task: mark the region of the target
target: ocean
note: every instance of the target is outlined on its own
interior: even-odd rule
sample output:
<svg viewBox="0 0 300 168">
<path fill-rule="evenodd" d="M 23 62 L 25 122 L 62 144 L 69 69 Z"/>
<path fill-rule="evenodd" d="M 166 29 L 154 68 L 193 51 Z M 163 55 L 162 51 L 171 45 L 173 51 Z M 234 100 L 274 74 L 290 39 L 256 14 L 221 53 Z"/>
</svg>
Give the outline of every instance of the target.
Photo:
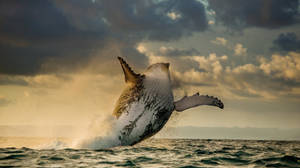
<svg viewBox="0 0 300 168">
<path fill-rule="evenodd" d="M 51 148 L 40 147 L 36 148 L 20 147 L 3 147 L 6 145 L 11 146 L 12 141 L 18 141 L 18 138 L 11 141 L 4 138 L 0 138 L 0 167 L 147 167 L 175 167 L 182 168 L 205 167 L 300 167 L 300 141 L 241 140 L 225 140 L 181 139 L 149 139 L 143 142 L 133 146 L 116 147 L 107 149 L 92 150 L 88 149 L 83 149 L 65 148 L 61 146 L 61 140 L 53 141 L 55 147 Z M 40 144 L 51 139 L 21 139 L 19 141 L 27 142 L 27 146 L 33 143 Z"/>
</svg>

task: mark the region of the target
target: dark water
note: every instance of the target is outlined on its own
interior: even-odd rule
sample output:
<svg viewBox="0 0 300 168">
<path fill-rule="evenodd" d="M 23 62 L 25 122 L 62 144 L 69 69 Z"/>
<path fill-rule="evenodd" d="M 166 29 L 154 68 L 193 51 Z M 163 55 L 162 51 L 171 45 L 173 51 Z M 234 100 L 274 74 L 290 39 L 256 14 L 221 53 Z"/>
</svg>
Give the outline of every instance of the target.
<svg viewBox="0 0 300 168">
<path fill-rule="evenodd" d="M 0 148 L 0 167 L 300 167 L 300 141 L 256 141 L 234 140 L 198 140 L 176 139 L 171 140 L 165 139 L 152 139 L 131 147 L 118 147 L 102 150 L 72 149 L 41 149 L 19 148 Z"/>
</svg>

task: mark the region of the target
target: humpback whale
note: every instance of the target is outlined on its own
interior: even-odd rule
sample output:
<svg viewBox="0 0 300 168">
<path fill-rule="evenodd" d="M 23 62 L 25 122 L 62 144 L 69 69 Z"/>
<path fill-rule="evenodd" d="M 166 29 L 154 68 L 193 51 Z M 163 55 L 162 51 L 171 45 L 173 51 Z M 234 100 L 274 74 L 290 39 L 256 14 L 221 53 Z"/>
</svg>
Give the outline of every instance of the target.
<svg viewBox="0 0 300 168">
<path fill-rule="evenodd" d="M 171 81 L 169 69 L 169 63 L 158 63 L 150 65 L 142 74 L 135 73 L 129 65 L 125 61 L 122 57 L 118 57 L 119 60 L 124 73 L 126 86 L 119 98 L 114 109 L 113 114 L 117 120 L 116 124 L 118 132 L 119 130 L 118 137 L 121 146 L 133 145 L 142 141 L 154 135 L 161 130 L 169 119 L 173 111 L 181 112 L 187 109 L 202 105 L 216 106 L 222 109 L 224 108 L 222 101 L 217 98 L 197 93 L 191 96 L 185 96 L 181 99 L 177 101 L 174 101 L 171 84 Z"/>
</svg>

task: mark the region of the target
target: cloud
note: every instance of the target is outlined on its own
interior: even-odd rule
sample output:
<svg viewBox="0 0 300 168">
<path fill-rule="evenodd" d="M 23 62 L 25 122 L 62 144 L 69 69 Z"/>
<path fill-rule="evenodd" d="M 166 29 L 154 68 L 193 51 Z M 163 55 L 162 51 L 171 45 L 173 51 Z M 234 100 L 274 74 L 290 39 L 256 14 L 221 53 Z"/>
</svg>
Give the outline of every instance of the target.
<svg viewBox="0 0 300 168">
<path fill-rule="evenodd" d="M 208 22 L 209 25 L 214 25 L 216 23 L 214 21 L 210 20 Z"/>
<path fill-rule="evenodd" d="M 228 57 L 224 55 L 225 56 L 217 57 L 215 53 L 211 53 L 208 58 L 207 58 L 203 56 L 196 56 L 189 58 L 195 61 L 199 64 L 199 68 L 203 69 L 207 72 L 212 72 L 213 75 L 212 76 L 216 78 L 222 72 L 223 68 L 221 64 L 221 61 L 223 61 L 227 60 Z"/>
<path fill-rule="evenodd" d="M 256 98 L 275 99 L 283 97 L 287 98 L 296 99 L 300 92 L 300 80 L 299 76 L 300 60 L 300 53 L 295 52 L 291 52 L 286 55 L 275 54 L 261 56 L 257 56 L 257 61 L 252 63 L 242 64 L 234 64 L 227 55 L 219 55 L 212 53 L 206 56 L 200 55 L 191 56 L 187 55 L 186 56 L 170 57 L 156 54 L 159 52 L 152 52 L 144 45 L 140 43 L 139 47 L 149 58 L 150 63 L 163 62 L 171 62 L 171 75 L 173 79 L 173 86 L 175 93 L 185 94 L 187 92 L 195 92 L 205 90 L 206 94 L 219 95 L 232 99 Z M 179 48 L 172 48 L 172 50 L 179 50 Z"/>
<path fill-rule="evenodd" d="M 193 48 L 189 49 L 183 49 L 171 47 L 168 47 L 162 46 L 156 54 L 161 56 L 172 57 L 185 56 L 189 56 L 200 55 L 200 52 L 197 50 Z"/>
<path fill-rule="evenodd" d="M 220 45 L 226 46 L 227 42 L 227 40 L 225 38 L 221 37 L 216 37 L 216 39 L 211 41 L 211 43 L 215 44 Z"/>
<path fill-rule="evenodd" d="M 244 48 L 242 44 L 238 43 L 237 43 L 234 48 L 234 55 L 241 56 L 239 55 L 244 56 L 247 54 L 247 48 Z"/>
<path fill-rule="evenodd" d="M 216 86 L 215 84 L 208 82 L 210 81 L 200 80 L 194 80 L 196 79 L 200 79 L 197 77 L 202 77 L 202 79 L 206 79 L 208 78 L 203 78 L 202 74 L 201 76 L 201 71 L 200 73 L 196 73 L 200 71 L 196 71 L 194 70 L 196 69 L 192 69 L 183 73 L 181 73 L 177 71 L 172 71 L 171 74 L 172 88 L 175 90 L 179 90 L 184 89 L 187 87 L 193 86 L 194 87 L 209 87 Z M 193 77 L 189 78 L 183 78 L 183 77 L 185 74 L 190 75 L 188 74 L 193 74 Z"/>
<path fill-rule="evenodd" d="M 62 82 L 72 81 L 72 77 L 68 75 L 62 74 L 40 74 L 38 75 L 31 76 L 17 75 L 0 75 L 0 85 L 6 85 L 25 86 L 39 88 L 59 88 Z"/>
<path fill-rule="evenodd" d="M 48 0 L 37 2 L 32 0 L 24 1 L 10 0 L 12 1 L 0 1 L 0 8 L 0 29 L 0 53 L 2 56 L 0 59 L 0 74 L 25 75 L 31 75 L 60 72 L 69 73 L 90 66 L 91 62 L 98 61 L 98 66 L 94 66 L 89 69 L 98 73 L 103 70 L 107 73 L 114 73 L 114 71 L 108 71 L 109 67 L 114 67 L 113 59 L 117 56 L 123 56 L 132 62 L 142 67 L 147 63 L 147 57 L 136 50 L 137 44 L 144 40 L 163 41 L 169 41 L 178 39 L 184 36 L 188 36 L 196 32 L 207 30 L 207 20 L 204 5 L 200 2 L 195 0 L 187 1 L 180 0 L 176 1 L 167 0 L 161 1 L 152 0 L 146 1 L 135 0 L 131 1 L 124 1 L 120 0 L 112 1 L 107 0 L 101 1 L 82 1 L 78 0 L 64 1 L 52 1 Z M 168 16 L 168 13 L 173 13 L 176 18 Z M 113 66 L 105 66 L 109 64 Z"/>
<path fill-rule="evenodd" d="M 27 86 L 29 85 L 28 82 L 23 79 L 23 77 L 12 76 L 8 75 L 1 75 L 0 73 L 0 85 L 16 85 L 23 86 Z"/>
<path fill-rule="evenodd" d="M 187 59 L 188 57 L 193 56 L 199 56 L 200 52 L 197 50 L 193 48 L 183 48 L 169 47 L 163 46 L 159 48 L 156 50 L 150 50 L 149 46 L 146 45 L 142 43 L 140 43 L 137 47 L 137 49 L 148 57 L 149 63 L 150 65 L 155 63 L 162 62 L 168 62 L 172 65 L 170 67 L 171 71 L 176 69 L 176 71 L 183 72 L 190 69 L 194 69 L 197 71 L 203 71 L 203 69 L 199 69 L 199 64 L 195 61 L 191 59 Z"/>
<path fill-rule="evenodd" d="M 300 57 L 300 53 L 290 53 L 285 56 L 273 54 L 270 60 L 260 57 L 258 65 L 251 64 L 247 64 L 234 67 L 233 68 L 227 67 L 224 76 L 225 76 L 224 81 L 227 85 L 234 92 L 238 92 L 251 94 L 266 98 L 271 98 L 288 97 L 291 93 L 295 94 L 295 89 L 299 88 L 300 84 L 300 78 L 296 75 L 299 73 L 300 63 L 299 61 Z"/>
<path fill-rule="evenodd" d="M 192 88 L 202 87 L 206 87 L 217 86 L 216 82 L 219 76 L 223 70 L 223 65 L 222 67 L 221 62 L 223 62 L 227 60 L 227 56 L 216 56 L 216 54 L 215 53 L 211 53 L 208 57 L 202 56 L 186 56 L 181 58 L 179 62 L 186 62 L 190 61 L 190 65 L 194 65 L 192 66 L 186 67 L 183 70 L 179 71 L 181 69 L 179 69 L 177 64 L 174 65 L 177 67 L 171 70 L 173 79 L 174 89 L 181 90 L 188 90 Z"/>
<path fill-rule="evenodd" d="M 298 53 L 292 52 L 287 55 L 283 55 L 273 54 L 270 60 L 260 56 L 257 64 L 247 64 L 234 66 L 234 65 L 229 66 L 227 56 L 218 56 L 212 53 L 208 56 L 193 56 L 185 57 L 185 59 L 189 59 L 198 63 L 199 69 L 203 69 L 201 71 L 191 68 L 181 72 L 175 70 L 174 75 L 176 79 L 176 85 L 175 89 L 189 88 L 193 90 L 200 90 L 205 89 L 209 94 L 222 95 L 234 99 L 259 97 L 267 99 L 274 99 L 282 97 L 296 98 L 291 96 L 300 94 L 300 79 L 298 74 L 300 73 L 300 54 Z M 208 87 L 214 85 L 214 89 Z"/>
<path fill-rule="evenodd" d="M 214 44 L 223 46 L 230 50 L 233 50 L 234 51 L 234 55 L 239 56 L 243 56 L 247 55 L 247 51 L 248 49 L 244 47 L 243 46 L 241 43 L 234 44 L 229 41 L 226 39 L 222 37 L 216 37 L 216 39 L 214 40 L 209 41 Z"/>
<path fill-rule="evenodd" d="M 0 107 L 3 106 L 5 106 L 11 103 L 11 101 L 3 96 L 0 96 Z"/>
<path fill-rule="evenodd" d="M 176 20 L 182 17 L 181 16 L 181 15 L 177 13 L 173 12 L 169 12 L 168 14 L 167 12 L 167 16 L 174 20 Z"/>
<path fill-rule="evenodd" d="M 292 52 L 285 56 L 283 56 L 276 54 L 272 55 L 272 57 L 269 61 L 263 58 L 260 59 L 260 69 L 267 75 L 272 75 L 273 78 L 277 78 L 281 79 L 290 80 L 296 81 L 300 83 L 300 53 L 299 53 Z"/>
<path fill-rule="evenodd" d="M 5 74 L 15 74 L 32 75 L 42 70 L 44 62 L 56 62 L 51 64 L 57 68 L 62 67 L 66 69 L 73 67 L 79 66 L 85 62 L 89 56 L 89 50 L 100 43 L 96 43 L 97 39 L 105 35 L 105 29 L 100 29 L 94 32 L 90 30 L 82 30 L 70 23 L 62 11 L 60 11 L 52 1 L 45 1 L 37 2 L 30 0 L 26 2 L 13 0 L 8 2 L 1 1 L 0 10 L 1 15 L 0 24 L 3 25 L 0 29 L 0 35 L 5 38 L 1 39 L 0 46 L 1 55 L 2 55 L 0 63 L 0 73 Z M 14 45 L 23 42 L 27 45 Z M 5 41 L 9 39 L 9 44 Z"/>
<path fill-rule="evenodd" d="M 298 39 L 296 33 L 292 32 L 287 32 L 289 33 L 282 33 L 273 41 L 273 45 L 272 50 L 279 51 L 283 51 L 287 52 L 294 51 L 300 51 L 300 39 Z"/>
<path fill-rule="evenodd" d="M 295 24 L 299 22 L 299 9 L 298 11 L 299 1 L 297 0 L 288 0 L 290 1 L 282 0 L 273 1 L 271 0 L 253 0 L 249 1 L 229 0 L 225 1 L 213 0 L 209 0 L 209 7 L 216 12 L 216 23 L 221 23 L 226 26 L 230 28 L 237 29 L 241 29 L 249 27 L 258 27 L 272 29 Z"/>
</svg>

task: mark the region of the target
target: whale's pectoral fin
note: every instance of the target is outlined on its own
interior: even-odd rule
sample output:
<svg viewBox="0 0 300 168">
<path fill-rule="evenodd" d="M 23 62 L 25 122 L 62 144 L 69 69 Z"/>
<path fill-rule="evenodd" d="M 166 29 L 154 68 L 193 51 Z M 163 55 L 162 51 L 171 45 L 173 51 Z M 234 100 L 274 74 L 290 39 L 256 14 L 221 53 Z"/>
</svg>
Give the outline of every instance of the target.
<svg viewBox="0 0 300 168">
<path fill-rule="evenodd" d="M 123 58 L 119 57 L 118 58 L 119 60 L 123 70 L 125 77 L 125 82 L 128 83 L 126 82 L 130 82 L 134 83 L 138 81 L 142 75 L 135 73 L 131 68 L 126 62 Z"/>
<path fill-rule="evenodd" d="M 222 101 L 217 98 L 211 96 L 199 95 L 199 93 L 197 93 L 192 96 L 185 96 L 181 99 L 178 101 L 174 102 L 175 108 L 176 111 L 180 112 L 190 108 L 196 107 L 200 105 L 207 105 L 216 106 L 222 109 L 224 108 Z"/>
</svg>

